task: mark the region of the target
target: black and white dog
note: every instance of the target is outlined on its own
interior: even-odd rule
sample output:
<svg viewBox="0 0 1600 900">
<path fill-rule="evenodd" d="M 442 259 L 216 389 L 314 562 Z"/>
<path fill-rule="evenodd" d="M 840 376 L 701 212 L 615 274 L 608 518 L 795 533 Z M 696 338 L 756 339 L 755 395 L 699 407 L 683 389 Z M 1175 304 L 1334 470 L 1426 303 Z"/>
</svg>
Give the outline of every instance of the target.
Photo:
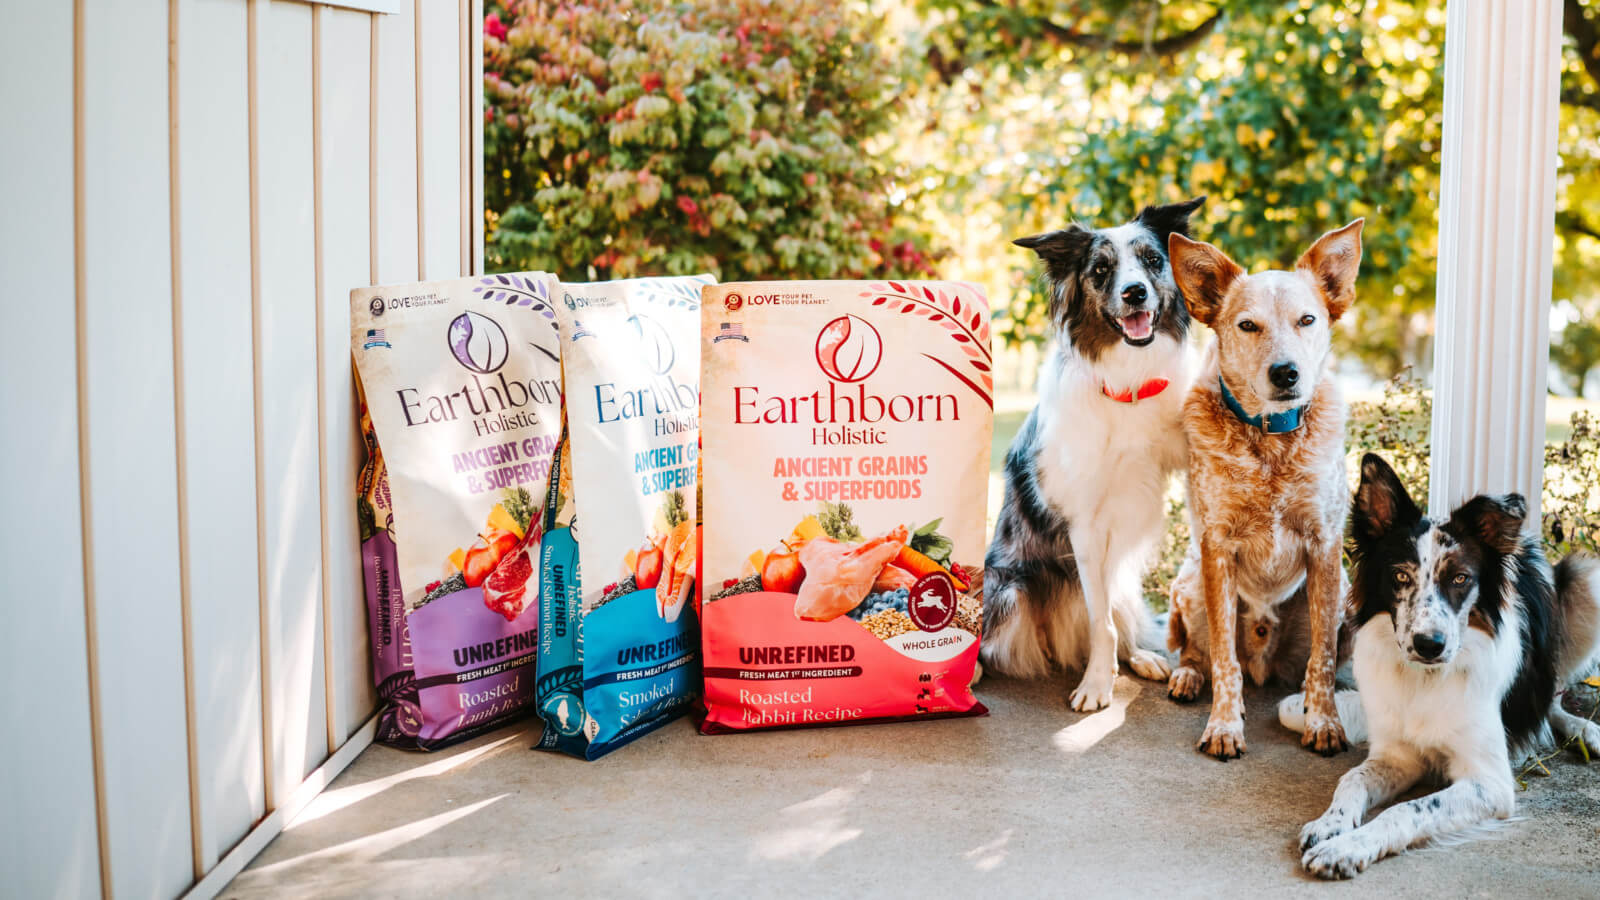
<svg viewBox="0 0 1600 900">
<path fill-rule="evenodd" d="M 1600 559 L 1571 554 L 1552 569 L 1537 537 L 1523 534 L 1526 505 L 1521 495 L 1476 496 L 1441 521 L 1424 516 L 1387 462 L 1369 453 L 1364 459 L 1351 519 L 1352 556 L 1355 562 L 1350 598 L 1356 632 L 1353 665 L 1358 692 L 1340 692 L 1340 713 L 1352 739 L 1370 738 L 1369 758 L 1341 778 L 1327 812 L 1301 830 L 1302 864 L 1319 877 L 1347 879 L 1381 858 L 1434 839 L 1458 835 L 1512 814 L 1515 788 L 1510 764 L 1552 743 L 1552 735 L 1581 735 L 1589 748 L 1600 748 L 1600 727 L 1563 710 L 1559 694 L 1600 656 Z M 1449 782 L 1445 789 L 1389 808 L 1362 826 L 1366 813 L 1431 775 Z M 1280 704 L 1280 720 L 1293 730 L 1304 725 L 1299 694 Z"/>
<path fill-rule="evenodd" d="M 1140 645 L 1153 637 L 1140 582 L 1162 535 L 1165 492 L 1169 474 L 1187 464 L 1181 412 L 1198 360 L 1187 339 L 1189 316 L 1167 262 L 1168 235 L 1187 232 L 1189 216 L 1205 201 L 1203 197 L 1176 204 L 1145 208 L 1133 221 L 1107 230 L 1074 226 L 1014 241 L 1035 251 L 1045 264 L 1053 345 L 1039 373 L 1039 402 L 1022 425 L 1006 457 L 1004 501 L 986 561 L 983 660 L 991 669 L 1016 676 L 1041 676 L 1058 666 L 1085 671 L 1069 702 L 1074 710 L 1095 710 L 1109 705 L 1120 659 L 1145 678 L 1164 681 L 1171 672 L 1165 657 Z"/>
</svg>

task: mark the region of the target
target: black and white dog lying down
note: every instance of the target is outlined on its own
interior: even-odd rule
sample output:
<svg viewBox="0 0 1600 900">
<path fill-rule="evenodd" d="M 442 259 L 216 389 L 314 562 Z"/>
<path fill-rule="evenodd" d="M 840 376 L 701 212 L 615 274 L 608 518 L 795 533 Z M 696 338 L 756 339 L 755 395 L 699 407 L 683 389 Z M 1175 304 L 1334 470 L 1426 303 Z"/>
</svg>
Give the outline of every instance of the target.
<svg viewBox="0 0 1600 900">
<path fill-rule="evenodd" d="M 1326 812 L 1301 830 L 1302 864 L 1323 878 L 1349 878 L 1382 857 L 1510 817 L 1515 803 L 1512 763 L 1553 744 L 1553 737 L 1580 736 L 1589 748 L 1600 749 L 1600 726 L 1570 714 L 1561 707 L 1561 692 L 1600 658 L 1600 559 L 1573 554 L 1551 568 L 1537 536 L 1525 534 L 1526 503 L 1519 494 L 1473 497 L 1441 521 L 1425 517 L 1388 463 L 1370 453 L 1364 459 L 1351 519 L 1353 570 L 1350 605 L 1356 631 L 1353 665 L 1358 691 L 1339 693 L 1340 713 L 1352 740 L 1370 740 L 1368 759 L 1342 777 Z M 1442 790 L 1396 805 L 1361 825 L 1368 811 L 1407 790 L 1428 775 L 1448 782 Z M 1280 703 L 1280 720 L 1293 731 L 1304 725 L 1300 694 Z"/>
</svg>

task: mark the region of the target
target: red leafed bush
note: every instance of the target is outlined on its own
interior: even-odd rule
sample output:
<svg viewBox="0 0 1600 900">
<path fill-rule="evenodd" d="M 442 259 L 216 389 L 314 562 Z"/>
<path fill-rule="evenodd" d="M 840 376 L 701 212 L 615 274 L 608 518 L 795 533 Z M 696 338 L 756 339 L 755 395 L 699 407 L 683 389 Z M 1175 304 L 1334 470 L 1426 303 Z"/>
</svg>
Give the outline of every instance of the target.
<svg viewBox="0 0 1600 900">
<path fill-rule="evenodd" d="M 712 271 L 724 280 L 758 278 L 930 276 L 933 258 L 884 150 L 896 105 L 897 60 L 881 50 L 883 21 L 855 3 L 811 0 L 773 4 L 752 0 L 591 0 L 587 3 L 490 2 L 485 22 L 486 167 L 490 265 L 497 270 L 542 269 L 575 279 Z"/>
</svg>

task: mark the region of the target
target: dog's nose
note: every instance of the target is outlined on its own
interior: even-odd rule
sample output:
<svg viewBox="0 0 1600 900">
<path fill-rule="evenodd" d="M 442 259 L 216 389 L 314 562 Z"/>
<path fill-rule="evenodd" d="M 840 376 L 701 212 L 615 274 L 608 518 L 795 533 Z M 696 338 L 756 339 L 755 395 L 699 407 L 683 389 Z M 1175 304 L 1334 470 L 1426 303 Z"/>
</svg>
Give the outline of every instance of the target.
<svg viewBox="0 0 1600 900">
<path fill-rule="evenodd" d="M 1269 369 L 1269 379 L 1274 386 L 1284 390 L 1294 387 L 1299 379 L 1299 373 L 1297 365 L 1293 362 L 1274 364 Z"/>
<path fill-rule="evenodd" d="M 1412 647 L 1418 656 L 1426 660 L 1433 660 L 1438 658 L 1442 653 L 1445 647 L 1444 635 L 1439 632 L 1432 632 L 1425 634 L 1414 634 L 1412 640 Z"/>
<path fill-rule="evenodd" d="M 1126 286 L 1121 291 L 1121 299 L 1131 306 L 1140 306 L 1144 304 L 1148 296 L 1147 289 L 1144 284 L 1135 282 Z"/>
</svg>

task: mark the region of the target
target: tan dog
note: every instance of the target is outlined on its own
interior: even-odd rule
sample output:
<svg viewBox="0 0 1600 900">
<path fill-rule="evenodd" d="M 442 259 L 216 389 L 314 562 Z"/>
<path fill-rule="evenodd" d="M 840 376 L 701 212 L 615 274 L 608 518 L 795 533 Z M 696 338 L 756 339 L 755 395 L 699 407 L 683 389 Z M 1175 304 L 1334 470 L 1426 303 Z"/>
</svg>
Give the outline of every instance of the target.
<svg viewBox="0 0 1600 900">
<path fill-rule="evenodd" d="M 1308 613 L 1304 596 L 1295 596 L 1277 609 L 1240 607 L 1236 627 L 1236 656 L 1250 682 L 1260 688 L 1275 679 L 1293 687 L 1299 687 L 1310 652 Z M 1178 664 L 1169 680 L 1169 696 L 1182 703 L 1195 699 L 1207 683 L 1211 671 L 1208 616 L 1205 608 L 1198 556 L 1191 552 L 1170 590 L 1167 647 L 1178 654 Z"/>
<path fill-rule="evenodd" d="M 1213 688 L 1212 709 L 1198 749 L 1222 760 L 1244 753 L 1242 678 L 1235 633 L 1241 603 L 1254 614 L 1306 598 L 1311 644 L 1304 685 L 1308 718 L 1301 744 L 1327 756 L 1349 748 L 1334 700 L 1337 637 L 1343 602 L 1341 552 L 1349 495 L 1345 472 L 1345 404 L 1331 377 L 1330 327 L 1352 303 L 1361 254 L 1361 219 L 1319 238 L 1290 271 L 1267 271 L 1249 275 L 1218 248 L 1175 235 L 1168 241 L 1173 273 L 1194 318 L 1212 327 L 1217 336 L 1184 407 L 1184 428 L 1189 443 L 1188 504 L 1206 611 Z M 1174 697 L 1196 694 L 1198 686 L 1168 682 Z"/>
<path fill-rule="evenodd" d="M 1309 614 L 1303 588 L 1277 609 L 1251 609 L 1248 604 L 1240 605 L 1236 630 L 1236 653 L 1245 675 L 1258 688 L 1275 681 L 1297 688 L 1301 685 L 1310 654 Z M 1167 647 L 1179 655 L 1178 664 L 1169 680 L 1169 697 L 1180 702 L 1192 701 L 1204 689 L 1211 671 L 1208 618 L 1205 608 L 1197 549 L 1192 547 L 1170 589 Z M 1339 630 L 1337 660 L 1340 666 L 1350 657 L 1353 635 L 1347 624 Z M 1348 597 L 1348 581 L 1341 581 L 1340 597 Z"/>
</svg>

